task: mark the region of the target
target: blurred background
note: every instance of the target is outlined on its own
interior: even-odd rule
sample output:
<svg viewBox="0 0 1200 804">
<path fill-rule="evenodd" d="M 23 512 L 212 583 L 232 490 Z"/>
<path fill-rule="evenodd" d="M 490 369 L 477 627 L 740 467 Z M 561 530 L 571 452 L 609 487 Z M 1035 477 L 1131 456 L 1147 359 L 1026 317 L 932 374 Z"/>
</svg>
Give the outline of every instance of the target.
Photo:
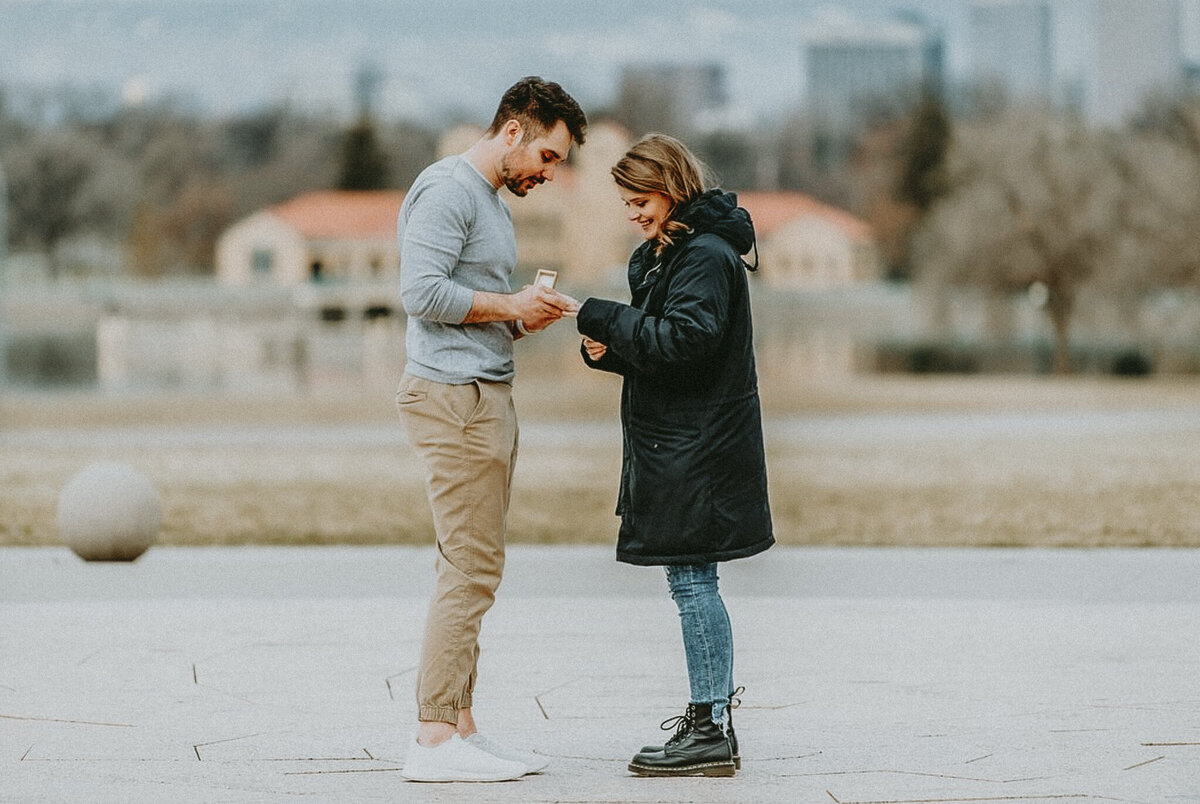
<svg viewBox="0 0 1200 804">
<path fill-rule="evenodd" d="M 374 0 L 0 0 L 0 405 L 9 461 L 7 505 L 6 541 L 46 542 L 45 503 L 70 463 L 50 471 L 45 443 L 14 439 L 12 428 L 144 424 L 384 421 L 403 362 L 404 314 L 398 305 L 395 218 L 407 186 L 424 166 L 475 141 L 505 88 L 529 73 L 558 81 L 581 102 L 591 122 L 588 141 L 554 182 L 521 199 L 511 197 L 519 246 L 518 287 L 542 267 L 557 270 L 566 293 L 623 297 L 623 263 L 634 244 L 607 171 L 634 138 L 657 129 L 689 142 L 753 215 L 761 269 L 752 276 L 760 374 L 768 412 L 775 416 L 868 410 L 1122 407 L 1194 405 L 1191 386 L 1200 370 L 1200 37 L 1200 0 L 728 0 L 582 3 Z M 565 324 L 519 346 L 519 369 L 531 414 L 572 419 L 612 417 L 616 391 L 581 367 L 572 328 Z M 791 539 L 874 541 L 898 513 L 848 525 L 853 499 L 829 500 L 840 514 L 808 506 Z M 245 537 L 388 540 L 392 511 L 373 531 L 267 526 Z M 1161 543 L 1150 528 L 1104 535 L 1098 522 L 1078 542 Z M 616 460 L 604 451 L 596 505 L 607 518 Z M 954 542 L 957 524 L 935 538 L 916 523 L 895 542 Z M 821 471 L 806 453 L 793 484 L 802 489 Z M 1178 509 L 1173 542 L 1197 540 Z M 1170 483 L 1200 471 L 1180 453 Z M 1081 451 L 1058 468 L 1069 475 L 1095 457 Z M 1056 423 L 1018 427 L 1031 443 Z M 152 468 L 160 483 L 184 470 L 176 464 Z M 154 449 L 125 432 L 125 452 Z M 527 533 L 550 533 L 545 523 L 517 523 Z M 1026 541 L 1015 525 L 995 542 Z M 74 446 L 99 455 L 95 439 Z M 217 460 L 207 478 L 234 465 Z"/>
<path fill-rule="evenodd" d="M 516 4 L 249 0 L 2 0 L 0 9 L 0 166 L 4 173 L 3 372 L 10 385 L 239 391 L 392 381 L 403 326 L 395 302 L 394 213 L 409 182 L 430 160 L 470 143 L 507 86 L 526 73 L 556 79 L 579 98 L 593 122 L 592 141 L 576 156 L 574 175 L 514 205 L 521 244 L 521 280 L 540 267 L 556 268 L 574 290 L 616 284 L 631 244 L 606 172 L 631 139 L 654 129 L 674 133 L 695 146 L 727 188 L 739 191 L 759 226 L 765 359 L 802 374 L 869 371 L 1195 373 L 1200 367 L 1200 239 L 1200 4 L 1186 0 L 965 1 L 871 0 L 833 4 L 797 1 L 566 4 L 528 0 Z"/>
</svg>

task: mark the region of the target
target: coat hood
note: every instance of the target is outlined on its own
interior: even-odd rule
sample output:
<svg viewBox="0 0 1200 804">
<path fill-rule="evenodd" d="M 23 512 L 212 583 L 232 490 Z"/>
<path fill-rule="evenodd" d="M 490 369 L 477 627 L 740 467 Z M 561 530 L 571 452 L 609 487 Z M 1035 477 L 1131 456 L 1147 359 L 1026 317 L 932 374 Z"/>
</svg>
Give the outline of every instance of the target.
<svg viewBox="0 0 1200 804">
<path fill-rule="evenodd" d="M 680 206 L 673 217 L 697 233 L 712 233 L 721 237 L 733 246 L 739 255 L 748 254 L 755 245 L 755 231 L 750 215 L 744 208 L 738 206 L 736 193 L 711 188 Z M 747 266 L 751 271 L 755 267 Z"/>
</svg>

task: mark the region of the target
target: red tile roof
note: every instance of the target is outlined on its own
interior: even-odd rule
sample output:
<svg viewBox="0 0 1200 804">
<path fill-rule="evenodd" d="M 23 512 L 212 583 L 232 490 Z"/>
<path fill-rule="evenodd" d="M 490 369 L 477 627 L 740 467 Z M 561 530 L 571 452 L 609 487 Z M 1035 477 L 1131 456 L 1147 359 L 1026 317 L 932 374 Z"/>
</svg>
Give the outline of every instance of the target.
<svg viewBox="0 0 1200 804">
<path fill-rule="evenodd" d="M 289 224 L 307 239 L 387 239 L 395 236 L 397 216 L 405 193 L 401 191 L 349 191 L 323 190 L 309 192 L 269 208 L 270 212 Z M 850 213 L 801 193 L 780 191 L 772 192 L 738 192 L 739 203 L 749 211 L 759 235 L 768 235 L 777 229 L 799 218 L 810 216 L 822 218 L 855 239 L 868 239 L 873 235 L 868 224 Z M 572 172 L 564 170 L 560 175 L 569 186 L 578 179 Z"/>
<path fill-rule="evenodd" d="M 847 211 L 819 201 L 803 193 L 778 191 L 770 192 L 747 191 L 738 193 L 739 204 L 749 211 L 758 235 L 769 235 L 775 230 L 799 218 L 813 216 L 821 218 L 840 229 L 849 237 L 859 240 L 871 239 L 872 229 L 866 222 Z"/>
<path fill-rule="evenodd" d="M 270 212 L 290 225 L 307 239 L 395 238 L 398 213 L 405 194 L 400 191 L 342 191 L 330 190 L 309 192 L 269 208 Z"/>
</svg>

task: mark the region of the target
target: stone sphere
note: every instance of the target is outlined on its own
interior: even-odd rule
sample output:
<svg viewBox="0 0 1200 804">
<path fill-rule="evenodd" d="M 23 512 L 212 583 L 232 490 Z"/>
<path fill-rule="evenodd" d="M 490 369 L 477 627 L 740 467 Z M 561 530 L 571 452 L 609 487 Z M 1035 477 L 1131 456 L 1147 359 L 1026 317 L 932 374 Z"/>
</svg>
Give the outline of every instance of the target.
<svg viewBox="0 0 1200 804">
<path fill-rule="evenodd" d="M 161 501 L 158 492 L 146 477 L 127 464 L 116 462 L 102 462 L 89 465 L 72 477 L 61 491 L 58 502 L 57 522 L 60 539 L 80 557 L 89 561 L 133 561 L 156 541 L 161 522 Z"/>
</svg>

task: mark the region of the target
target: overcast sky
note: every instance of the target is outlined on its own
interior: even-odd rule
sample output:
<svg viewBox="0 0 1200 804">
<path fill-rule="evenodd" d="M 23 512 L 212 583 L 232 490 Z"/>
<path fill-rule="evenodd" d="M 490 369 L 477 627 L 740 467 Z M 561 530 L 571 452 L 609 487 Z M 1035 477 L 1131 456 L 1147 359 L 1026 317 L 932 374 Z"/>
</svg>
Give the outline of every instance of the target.
<svg viewBox="0 0 1200 804">
<path fill-rule="evenodd" d="M 287 100 L 300 105 L 346 111 L 350 106 L 352 76 L 369 60 L 384 70 L 383 113 L 389 116 L 445 117 L 458 110 L 472 117 L 489 116 L 500 92 L 523 74 L 538 74 L 559 81 L 589 109 L 612 102 L 620 65 L 639 62 L 716 60 L 725 65 L 734 100 L 750 120 L 792 109 L 802 100 L 803 86 L 799 41 L 818 19 L 831 15 L 881 16 L 898 9 L 918 9 L 946 30 L 951 71 L 960 74 L 965 67 L 965 0 L 681 0 L 578 2 L 565 0 L 213 0 L 0 0 L 0 82 L 14 86 L 73 84 L 123 88 L 129 99 L 180 96 L 208 111 L 224 113 Z M 1069 73 L 1078 67 L 1078 0 L 1052 0 L 1059 12 L 1060 72 Z"/>
</svg>

